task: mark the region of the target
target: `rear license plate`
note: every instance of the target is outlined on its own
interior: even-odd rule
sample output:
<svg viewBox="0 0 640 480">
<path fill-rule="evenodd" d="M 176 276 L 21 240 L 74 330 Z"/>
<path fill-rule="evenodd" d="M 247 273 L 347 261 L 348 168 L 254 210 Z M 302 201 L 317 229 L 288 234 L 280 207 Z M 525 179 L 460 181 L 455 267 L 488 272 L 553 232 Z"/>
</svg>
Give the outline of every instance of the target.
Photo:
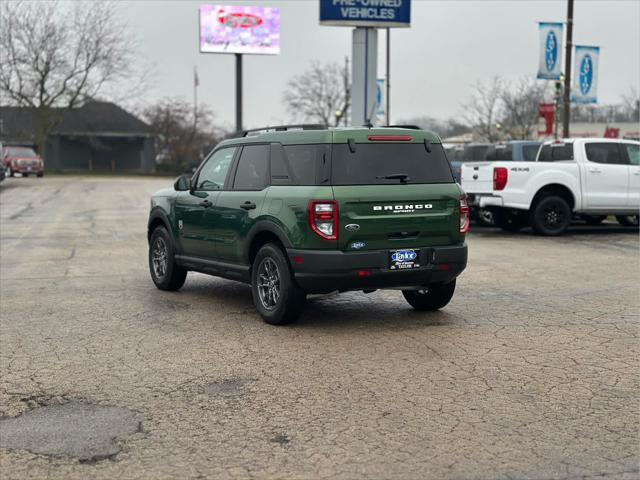
<svg viewBox="0 0 640 480">
<path fill-rule="evenodd" d="M 418 268 L 420 267 L 419 258 L 419 249 L 404 249 L 402 250 L 394 250 L 390 251 L 390 270 L 398 270 Z"/>
</svg>

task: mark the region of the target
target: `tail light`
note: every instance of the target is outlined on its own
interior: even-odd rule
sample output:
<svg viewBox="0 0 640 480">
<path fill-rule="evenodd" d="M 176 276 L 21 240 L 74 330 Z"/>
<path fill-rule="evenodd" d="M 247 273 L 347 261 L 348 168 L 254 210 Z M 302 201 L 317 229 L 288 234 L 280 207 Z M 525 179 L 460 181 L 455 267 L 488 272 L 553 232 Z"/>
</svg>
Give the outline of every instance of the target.
<svg viewBox="0 0 640 480">
<path fill-rule="evenodd" d="M 504 189 L 507 183 L 508 179 L 508 169 L 503 167 L 494 167 L 493 174 L 493 188 L 496 192 Z"/>
<path fill-rule="evenodd" d="M 462 196 L 460 199 L 459 209 L 460 213 L 460 219 L 459 230 L 462 235 L 468 232 L 470 225 L 470 212 L 466 197 L 467 196 Z"/>
<path fill-rule="evenodd" d="M 338 236 L 338 206 L 335 200 L 325 200 L 319 201 L 313 200 L 309 202 L 308 221 L 311 228 L 317 235 L 326 240 L 337 240 Z"/>
</svg>

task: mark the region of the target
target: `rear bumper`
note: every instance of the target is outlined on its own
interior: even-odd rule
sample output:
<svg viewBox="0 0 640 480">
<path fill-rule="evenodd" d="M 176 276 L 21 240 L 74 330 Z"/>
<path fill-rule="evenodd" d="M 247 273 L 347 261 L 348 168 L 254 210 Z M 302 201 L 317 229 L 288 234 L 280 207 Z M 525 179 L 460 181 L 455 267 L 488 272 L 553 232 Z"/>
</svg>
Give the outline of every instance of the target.
<svg viewBox="0 0 640 480">
<path fill-rule="evenodd" d="M 334 291 L 377 289 L 420 286 L 435 283 L 446 283 L 452 281 L 465 269 L 467 262 L 467 245 L 435 247 L 420 247 L 420 268 L 409 270 L 395 271 L 389 269 L 389 250 L 380 250 L 357 252 L 345 252 L 333 250 L 309 250 L 287 249 L 289 260 L 294 272 L 296 281 L 307 293 L 326 293 Z"/>
<path fill-rule="evenodd" d="M 489 194 L 467 194 L 467 198 L 470 206 L 474 208 L 499 207 L 504 207 L 504 201 L 502 197 L 496 196 Z"/>
</svg>

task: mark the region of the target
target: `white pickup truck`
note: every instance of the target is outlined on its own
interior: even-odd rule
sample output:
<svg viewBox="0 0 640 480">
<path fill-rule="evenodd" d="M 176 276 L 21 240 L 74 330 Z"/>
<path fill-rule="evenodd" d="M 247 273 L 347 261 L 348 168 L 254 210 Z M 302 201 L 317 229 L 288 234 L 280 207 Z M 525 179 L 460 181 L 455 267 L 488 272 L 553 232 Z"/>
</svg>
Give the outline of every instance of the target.
<svg viewBox="0 0 640 480">
<path fill-rule="evenodd" d="M 579 215 L 590 223 L 597 223 L 610 215 L 615 215 L 621 224 L 627 226 L 637 226 L 640 207 L 640 142 L 614 139 L 586 138 L 547 142 L 541 146 L 535 162 L 481 162 L 463 165 L 461 175 L 462 187 L 468 196 L 472 209 L 490 211 L 496 225 L 506 230 L 516 231 L 529 224 L 540 235 L 560 235 L 566 230 L 575 215 Z"/>
</svg>

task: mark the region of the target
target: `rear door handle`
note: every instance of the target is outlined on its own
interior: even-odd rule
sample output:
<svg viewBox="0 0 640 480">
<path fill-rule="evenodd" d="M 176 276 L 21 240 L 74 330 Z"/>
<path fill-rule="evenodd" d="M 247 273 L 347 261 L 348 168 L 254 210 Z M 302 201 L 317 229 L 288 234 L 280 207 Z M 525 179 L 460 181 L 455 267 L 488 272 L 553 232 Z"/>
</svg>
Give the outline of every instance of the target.
<svg viewBox="0 0 640 480">
<path fill-rule="evenodd" d="M 241 208 L 245 210 L 251 210 L 256 208 L 256 204 L 252 202 L 248 201 L 247 201 L 240 205 L 240 209 Z"/>
<path fill-rule="evenodd" d="M 589 172 L 592 173 L 601 173 L 601 170 L 595 169 L 590 169 Z"/>
<path fill-rule="evenodd" d="M 208 200 L 203 200 L 199 205 L 205 208 L 208 208 L 212 206 L 213 204 Z"/>
</svg>

